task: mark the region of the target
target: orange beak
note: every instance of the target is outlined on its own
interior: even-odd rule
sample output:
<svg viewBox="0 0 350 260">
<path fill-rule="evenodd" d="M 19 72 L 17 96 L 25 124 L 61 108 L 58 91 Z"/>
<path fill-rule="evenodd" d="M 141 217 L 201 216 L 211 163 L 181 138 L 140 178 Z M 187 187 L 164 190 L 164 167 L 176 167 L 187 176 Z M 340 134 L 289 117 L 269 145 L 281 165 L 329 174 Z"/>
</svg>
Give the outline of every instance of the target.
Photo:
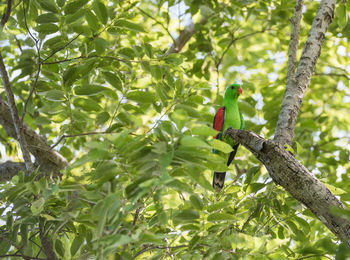
<svg viewBox="0 0 350 260">
<path fill-rule="evenodd" d="M 241 87 L 239 88 L 238 89 L 238 93 L 240 96 L 243 92 Z"/>
</svg>

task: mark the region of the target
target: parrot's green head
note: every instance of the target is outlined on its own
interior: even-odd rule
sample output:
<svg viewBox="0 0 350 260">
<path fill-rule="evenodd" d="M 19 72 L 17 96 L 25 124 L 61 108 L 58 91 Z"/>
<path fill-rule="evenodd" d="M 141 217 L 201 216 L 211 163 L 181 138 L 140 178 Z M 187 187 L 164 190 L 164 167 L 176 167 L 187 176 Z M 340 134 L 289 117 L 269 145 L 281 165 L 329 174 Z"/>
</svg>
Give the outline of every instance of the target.
<svg viewBox="0 0 350 260">
<path fill-rule="evenodd" d="M 232 84 L 227 87 L 225 92 L 224 99 L 237 99 L 242 93 L 242 87 L 238 84 Z"/>
</svg>

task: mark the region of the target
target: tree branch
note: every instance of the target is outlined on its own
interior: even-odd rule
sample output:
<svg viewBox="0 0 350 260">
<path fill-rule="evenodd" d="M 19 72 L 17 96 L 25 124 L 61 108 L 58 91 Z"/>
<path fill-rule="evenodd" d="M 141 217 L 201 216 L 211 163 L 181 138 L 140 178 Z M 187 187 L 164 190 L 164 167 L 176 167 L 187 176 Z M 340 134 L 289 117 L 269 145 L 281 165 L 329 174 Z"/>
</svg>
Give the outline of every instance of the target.
<svg viewBox="0 0 350 260">
<path fill-rule="evenodd" d="M 12 8 L 12 0 L 8 0 L 7 3 L 6 12 L 3 14 L 0 24 L 2 28 L 7 22 L 10 17 Z"/>
<path fill-rule="evenodd" d="M 191 38 L 195 33 L 196 31 L 195 25 L 192 23 L 191 24 L 187 26 L 184 30 L 181 31 L 179 36 L 174 42 L 170 48 L 167 54 L 168 55 L 172 53 L 177 53 L 181 51 L 184 46 Z M 208 22 L 208 18 L 206 17 L 202 17 L 199 23 L 199 25 L 204 25 Z"/>
<path fill-rule="evenodd" d="M 293 139 L 295 126 L 298 114 L 301 106 L 302 100 L 308 87 L 318 59 L 320 55 L 322 45 L 324 41 L 326 32 L 333 19 L 336 0 L 322 0 L 318 8 L 310 30 L 308 38 L 305 44 L 296 74 L 287 81 L 285 95 L 281 108 L 275 134 L 274 140 L 280 144 L 287 144 L 291 145 Z"/>
<path fill-rule="evenodd" d="M 187 247 L 187 245 L 171 246 L 163 246 L 157 245 L 159 246 L 153 245 L 149 246 L 144 248 L 134 255 L 134 259 L 135 258 L 140 255 L 144 253 L 153 249 L 174 249 L 178 248 Z"/>
<path fill-rule="evenodd" d="M 40 218 L 39 221 L 39 236 L 41 241 L 42 247 L 44 252 L 47 257 L 47 259 L 54 260 L 58 259 L 53 249 L 52 243 L 48 237 L 48 235 L 44 228 L 44 222 L 43 218 Z"/>
<path fill-rule="evenodd" d="M 289 47 L 289 52 L 287 68 L 287 81 L 291 79 L 291 77 L 293 77 L 295 73 L 296 64 L 297 60 L 297 54 L 299 39 L 300 27 L 300 23 L 302 16 L 302 9 L 304 0 L 296 0 L 295 10 L 294 13 L 293 18 L 291 18 L 292 30 L 290 38 Z"/>
<path fill-rule="evenodd" d="M 250 131 L 237 130 L 230 128 L 225 133 L 244 146 L 255 155 L 254 156 L 264 164 L 274 182 L 280 185 L 292 195 L 296 199 L 302 203 L 315 214 L 318 219 L 327 226 L 329 230 L 335 234 L 340 239 L 350 245 L 350 220 L 338 216 L 331 212 L 332 207 L 344 209 L 344 205 L 315 177 L 291 154 L 272 140 L 267 141 L 263 138 Z"/>
<path fill-rule="evenodd" d="M 27 172 L 28 174 L 34 169 L 31 160 L 29 151 L 23 133 L 16 105 L 13 92 L 12 91 L 11 86 L 6 68 L 2 57 L 0 53 L 0 72 L 5 90 L 10 106 L 10 112 L 15 130 L 17 139 L 20 145 L 25 163 Z"/>
<path fill-rule="evenodd" d="M 21 171 L 25 172 L 26 170 L 25 164 L 22 162 L 17 162 L 7 161 L 7 162 L 0 164 L 0 182 L 3 182 L 11 180 L 12 177 L 16 175 Z"/>
<path fill-rule="evenodd" d="M 45 138 L 39 135 L 32 129 L 27 125 L 24 122 L 22 126 L 24 137 L 28 146 L 29 151 L 33 154 L 36 159 L 36 163 L 44 170 L 57 172 L 67 166 L 67 160 L 58 153 L 56 151 L 50 150 L 50 147 Z M 16 139 L 17 139 L 16 131 L 12 120 L 11 115 L 10 109 L 7 103 L 0 97 L 0 123 L 8 135 Z"/>
</svg>

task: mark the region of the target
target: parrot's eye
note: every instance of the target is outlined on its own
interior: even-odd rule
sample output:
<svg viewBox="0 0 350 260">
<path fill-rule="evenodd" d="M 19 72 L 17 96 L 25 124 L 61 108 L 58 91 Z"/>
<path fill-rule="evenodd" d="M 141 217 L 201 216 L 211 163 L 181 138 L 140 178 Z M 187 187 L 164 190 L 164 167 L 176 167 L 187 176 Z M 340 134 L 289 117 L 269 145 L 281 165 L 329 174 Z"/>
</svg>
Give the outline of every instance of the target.
<svg viewBox="0 0 350 260">
<path fill-rule="evenodd" d="M 234 89 L 234 86 L 231 86 L 231 89 Z"/>
</svg>

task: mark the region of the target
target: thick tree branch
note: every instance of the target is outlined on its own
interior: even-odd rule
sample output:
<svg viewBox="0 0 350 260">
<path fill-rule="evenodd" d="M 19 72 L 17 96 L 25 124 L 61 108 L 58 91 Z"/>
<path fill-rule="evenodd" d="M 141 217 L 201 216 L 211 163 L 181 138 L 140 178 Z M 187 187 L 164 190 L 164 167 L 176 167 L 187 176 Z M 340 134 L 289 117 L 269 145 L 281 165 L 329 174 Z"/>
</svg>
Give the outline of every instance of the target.
<svg viewBox="0 0 350 260">
<path fill-rule="evenodd" d="M 196 32 L 196 28 L 194 24 L 192 22 L 191 24 L 181 31 L 179 36 L 174 42 L 170 48 L 168 52 L 168 55 L 172 53 L 177 53 L 181 51 L 184 46 L 191 38 L 195 33 Z M 208 22 L 208 18 L 206 17 L 202 17 L 199 23 L 200 25 L 204 25 Z"/>
<path fill-rule="evenodd" d="M 294 76 L 295 72 L 297 58 L 297 54 L 299 39 L 300 27 L 300 23 L 302 16 L 302 9 L 304 0 L 296 0 L 295 11 L 293 17 L 292 19 L 291 17 L 292 30 L 290 38 L 289 48 L 289 52 L 287 70 L 287 81 L 291 79 L 292 76 Z"/>
<path fill-rule="evenodd" d="M 296 160 L 294 156 L 273 141 L 265 139 L 250 131 L 235 130 L 231 128 L 225 132 L 244 146 L 255 155 L 256 158 L 264 164 L 274 182 L 280 185 L 292 195 L 296 199 L 302 203 L 315 214 L 318 219 L 322 222 L 340 239 L 350 245 L 350 221 L 333 214 L 331 211 L 332 207 L 344 209 L 344 205 L 315 177 L 310 173 L 306 167 Z"/>
<path fill-rule="evenodd" d="M 48 171 L 52 171 L 56 172 L 62 169 L 67 166 L 67 162 L 65 158 L 55 151 L 50 149 L 50 147 L 45 138 L 39 135 L 32 129 L 27 125 L 23 122 L 23 134 L 25 139 L 28 146 L 29 151 L 33 154 L 36 159 L 36 161 L 40 166 L 42 170 Z M 17 139 L 16 131 L 12 120 L 11 115 L 10 109 L 8 105 L 4 100 L 0 98 L 0 123 L 8 135 L 16 139 Z"/>
<path fill-rule="evenodd" d="M 0 53 L 0 72 L 5 90 L 10 105 L 9 107 L 12 120 L 14 128 L 15 128 L 16 136 L 21 148 L 26 167 L 27 172 L 30 173 L 33 169 L 33 165 L 31 161 L 30 155 L 26 141 L 23 134 L 22 128 L 19 117 L 15 101 L 8 75 L 8 74 L 2 57 Z"/>
<path fill-rule="evenodd" d="M 302 100 L 308 87 L 318 59 L 320 55 L 322 45 L 324 41 L 326 32 L 333 19 L 336 0 L 322 0 L 318 8 L 310 30 L 308 38 L 306 42 L 301 56 L 296 74 L 287 81 L 285 96 L 281 108 L 275 134 L 274 140 L 280 144 L 287 144 L 291 145 L 293 139 L 295 126 L 298 114 L 301 106 Z"/>
<path fill-rule="evenodd" d="M 25 172 L 26 170 L 25 164 L 22 162 L 17 162 L 7 161 L 7 162 L 0 164 L 0 182 L 8 181 L 11 180 L 12 177 L 16 175 L 21 171 Z"/>
</svg>

